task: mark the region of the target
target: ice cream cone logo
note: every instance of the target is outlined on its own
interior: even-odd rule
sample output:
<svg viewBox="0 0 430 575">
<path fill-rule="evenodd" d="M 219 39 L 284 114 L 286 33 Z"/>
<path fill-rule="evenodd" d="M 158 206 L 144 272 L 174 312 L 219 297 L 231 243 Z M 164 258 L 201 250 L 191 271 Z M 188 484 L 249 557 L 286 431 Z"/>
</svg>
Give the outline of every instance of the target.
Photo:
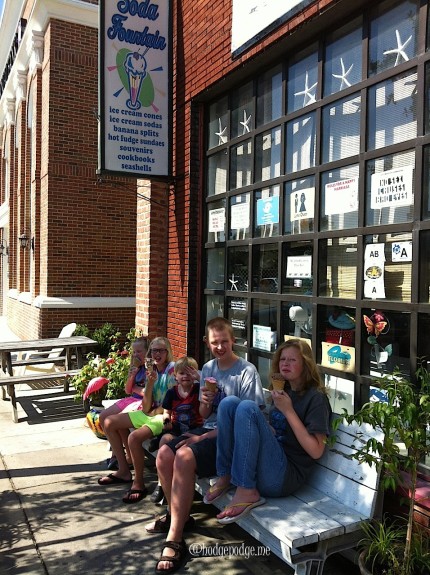
<svg viewBox="0 0 430 575">
<path fill-rule="evenodd" d="M 133 110 L 137 110 L 141 107 L 141 103 L 139 99 L 142 83 L 147 74 L 146 69 L 147 65 L 144 55 L 137 52 L 129 52 L 124 62 L 124 67 L 128 77 L 128 84 L 130 97 L 126 102 L 127 107 Z"/>
</svg>

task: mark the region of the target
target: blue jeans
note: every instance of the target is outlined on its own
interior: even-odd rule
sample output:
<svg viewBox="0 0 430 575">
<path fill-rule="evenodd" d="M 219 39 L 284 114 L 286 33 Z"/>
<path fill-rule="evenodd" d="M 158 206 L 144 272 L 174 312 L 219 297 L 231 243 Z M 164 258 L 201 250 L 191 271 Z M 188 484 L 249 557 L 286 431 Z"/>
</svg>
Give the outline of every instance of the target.
<svg viewBox="0 0 430 575">
<path fill-rule="evenodd" d="M 230 475 L 232 484 L 238 487 L 251 488 L 257 488 L 261 495 L 273 497 L 283 496 L 284 490 L 284 481 L 288 464 L 287 458 L 282 446 L 277 440 L 260 409 L 255 402 L 248 400 L 241 400 L 235 396 L 227 396 L 220 402 L 217 415 L 217 472 L 218 476 Z"/>
</svg>

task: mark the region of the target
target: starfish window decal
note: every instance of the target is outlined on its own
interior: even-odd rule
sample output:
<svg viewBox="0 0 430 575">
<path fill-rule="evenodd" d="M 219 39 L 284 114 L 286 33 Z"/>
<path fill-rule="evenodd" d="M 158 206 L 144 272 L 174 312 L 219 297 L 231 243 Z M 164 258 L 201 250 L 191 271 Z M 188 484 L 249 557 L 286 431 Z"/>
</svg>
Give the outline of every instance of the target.
<svg viewBox="0 0 430 575">
<path fill-rule="evenodd" d="M 306 70 L 305 81 L 305 86 L 304 90 L 295 93 L 294 96 L 298 96 L 302 95 L 304 96 L 303 103 L 303 107 L 316 101 L 316 95 L 311 93 L 311 91 L 315 89 L 317 85 L 317 81 L 311 86 L 309 86 L 309 76 L 307 71 Z"/>
<path fill-rule="evenodd" d="M 338 79 L 341 81 L 340 86 L 340 90 L 341 90 L 345 87 L 350 87 L 351 83 L 347 80 L 347 76 L 349 75 L 354 65 L 353 63 L 346 71 L 345 66 L 342 56 L 340 59 L 341 70 L 341 74 L 332 74 L 333 77 Z"/>
<path fill-rule="evenodd" d="M 405 51 L 406 46 L 409 44 L 412 39 L 412 35 L 410 35 L 408 39 L 402 44 L 400 33 L 398 29 L 396 29 L 397 48 L 387 50 L 382 53 L 385 55 L 392 54 L 396 54 L 396 60 L 394 65 L 397 66 L 399 63 L 401 57 L 405 62 L 409 60 L 409 58 Z"/>
<path fill-rule="evenodd" d="M 225 134 L 227 130 L 227 126 L 226 125 L 223 129 L 222 126 L 221 118 L 219 118 L 219 131 L 215 133 L 216 137 L 217 135 L 219 139 L 218 145 L 221 145 L 227 142 L 227 137 Z"/>
<path fill-rule="evenodd" d="M 237 285 L 239 280 L 235 280 L 235 277 L 234 272 L 231 277 L 231 279 L 229 279 L 229 281 L 231 284 L 231 291 L 235 290 L 238 291 L 238 289 Z"/>
<path fill-rule="evenodd" d="M 239 123 L 243 126 L 243 130 L 242 135 L 243 135 L 250 132 L 250 129 L 249 124 L 251 120 L 252 115 L 247 116 L 246 110 L 243 110 L 243 121 L 242 121 Z"/>
</svg>

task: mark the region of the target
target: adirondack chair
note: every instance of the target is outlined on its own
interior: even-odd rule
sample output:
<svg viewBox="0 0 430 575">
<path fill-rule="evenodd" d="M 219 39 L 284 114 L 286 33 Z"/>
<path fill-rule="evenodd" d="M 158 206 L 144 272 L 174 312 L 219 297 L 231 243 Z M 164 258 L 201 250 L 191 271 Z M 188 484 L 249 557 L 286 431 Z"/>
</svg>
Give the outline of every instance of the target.
<svg viewBox="0 0 430 575">
<path fill-rule="evenodd" d="M 41 353 L 34 351 L 27 352 L 24 357 L 20 359 L 24 361 L 41 359 L 46 357 L 46 363 L 37 363 L 30 365 L 21 366 L 22 371 L 18 375 L 23 375 L 28 372 L 31 373 L 53 373 L 56 371 L 61 371 L 62 365 L 54 362 L 49 362 L 49 359 L 56 359 L 60 357 L 65 350 L 62 348 L 54 348 L 48 353 L 45 352 Z M 70 323 L 63 327 L 58 337 L 63 338 L 71 337 L 76 329 L 76 323 Z"/>
</svg>

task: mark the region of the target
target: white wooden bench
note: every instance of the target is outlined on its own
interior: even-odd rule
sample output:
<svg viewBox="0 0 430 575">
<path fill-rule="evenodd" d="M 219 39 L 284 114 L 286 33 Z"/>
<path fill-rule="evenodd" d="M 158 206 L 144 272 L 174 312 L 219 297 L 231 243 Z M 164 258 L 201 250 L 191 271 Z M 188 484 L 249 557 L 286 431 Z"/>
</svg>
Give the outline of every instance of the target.
<svg viewBox="0 0 430 575">
<path fill-rule="evenodd" d="M 382 497 L 378 489 L 379 478 L 375 469 L 351 459 L 352 455 L 359 445 L 369 437 L 380 437 L 380 434 L 367 426 L 359 427 L 341 425 L 336 434 L 336 441 L 316 464 L 314 471 L 306 483 L 292 495 L 281 498 L 266 498 L 266 504 L 256 508 L 246 517 L 238 521 L 238 525 L 263 544 L 295 570 L 295 575 L 322 575 L 326 558 L 331 554 L 353 548 L 363 536 L 361 524 L 375 517 L 381 517 Z M 196 479 L 196 490 L 203 496 L 214 479 Z M 224 508 L 230 501 L 234 492 L 232 490 L 213 504 L 220 509 Z"/>
<path fill-rule="evenodd" d="M 80 373 L 80 369 L 75 370 L 70 370 L 63 372 L 46 373 L 36 374 L 30 374 L 15 376 L 8 376 L 0 377 L 0 386 L 2 386 L 2 400 L 6 399 L 6 387 L 12 406 L 12 417 L 14 422 L 18 423 L 18 418 L 15 386 L 19 384 L 30 384 L 39 381 L 45 381 L 50 380 L 59 381 L 63 381 L 63 386 L 64 392 L 69 392 L 69 384 L 70 378 Z"/>
</svg>

